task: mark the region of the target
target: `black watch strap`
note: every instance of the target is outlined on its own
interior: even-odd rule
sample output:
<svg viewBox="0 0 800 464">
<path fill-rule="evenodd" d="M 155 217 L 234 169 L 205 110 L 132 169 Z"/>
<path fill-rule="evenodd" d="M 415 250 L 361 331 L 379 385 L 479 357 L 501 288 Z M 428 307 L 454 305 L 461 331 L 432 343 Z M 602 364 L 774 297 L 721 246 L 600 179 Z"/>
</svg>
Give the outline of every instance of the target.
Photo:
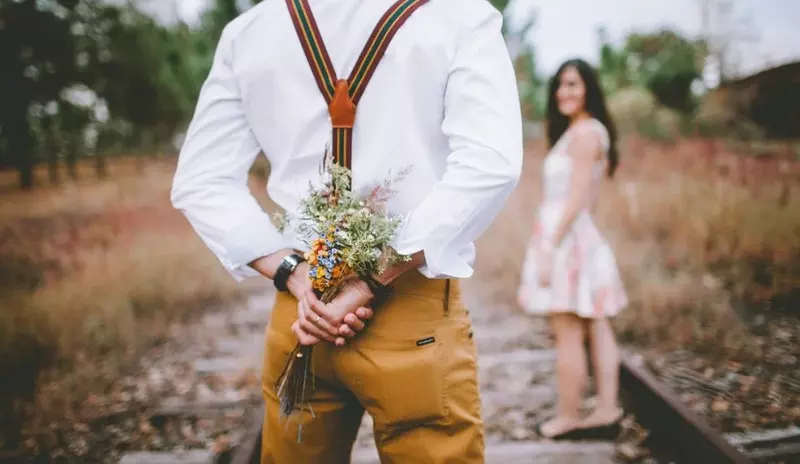
<svg viewBox="0 0 800 464">
<path fill-rule="evenodd" d="M 303 257 L 295 253 L 293 253 L 284 258 L 276 271 L 274 278 L 274 285 L 279 291 L 284 292 L 288 290 L 287 284 L 288 279 L 295 270 L 299 264 L 305 261 Z"/>
</svg>

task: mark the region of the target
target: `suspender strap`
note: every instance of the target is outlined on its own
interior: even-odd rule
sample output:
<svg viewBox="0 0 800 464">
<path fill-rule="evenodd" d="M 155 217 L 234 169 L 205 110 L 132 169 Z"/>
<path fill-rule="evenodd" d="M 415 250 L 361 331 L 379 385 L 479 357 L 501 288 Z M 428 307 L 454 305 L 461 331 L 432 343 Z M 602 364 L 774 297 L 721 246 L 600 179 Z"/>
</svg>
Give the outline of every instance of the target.
<svg viewBox="0 0 800 464">
<path fill-rule="evenodd" d="M 335 71 L 313 15 L 308 4 L 307 0 L 286 0 L 287 6 L 301 44 L 319 88 L 327 104 L 331 103 L 335 90 L 335 85 L 337 80 Z"/>
<path fill-rule="evenodd" d="M 429 0 L 398 0 L 383 16 L 374 29 L 348 80 L 338 79 L 307 0 L 286 0 L 287 5 L 298 36 L 318 86 L 328 106 L 333 128 L 332 153 L 334 162 L 351 170 L 352 162 L 352 141 L 357 105 L 393 37 L 411 14 Z"/>
<path fill-rule="evenodd" d="M 393 4 L 380 20 L 373 31 L 355 66 L 348 80 L 350 86 L 349 91 L 351 97 L 356 105 L 359 103 L 364 91 L 391 41 L 400 28 L 411 15 L 428 0 L 400 0 Z"/>
</svg>

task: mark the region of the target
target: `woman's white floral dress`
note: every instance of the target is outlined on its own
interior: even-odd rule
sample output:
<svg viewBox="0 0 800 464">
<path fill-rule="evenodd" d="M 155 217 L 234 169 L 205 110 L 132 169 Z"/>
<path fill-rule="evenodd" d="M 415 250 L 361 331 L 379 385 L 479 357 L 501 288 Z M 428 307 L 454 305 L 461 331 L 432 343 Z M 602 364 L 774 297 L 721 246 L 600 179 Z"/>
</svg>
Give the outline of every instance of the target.
<svg viewBox="0 0 800 464">
<path fill-rule="evenodd" d="M 551 237 L 561 218 L 568 199 L 573 161 L 566 149 L 577 128 L 581 127 L 596 131 L 601 137 L 606 153 L 609 146 L 609 137 L 605 126 L 594 118 L 580 123 L 566 131 L 545 158 L 543 168 L 543 199 L 526 253 L 518 295 L 518 303 L 528 314 L 548 314 L 554 312 L 572 312 L 582 318 L 600 318 L 613 316 L 628 305 L 628 299 L 621 280 L 613 252 L 593 221 L 588 207 L 579 213 L 560 245 L 554 252 L 552 268 L 551 285 L 545 288 L 539 285 L 536 246 L 543 237 Z M 595 197 L 607 166 L 606 161 L 600 161 L 594 166 L 593 181 L 593 197 Z"/>
</svg>

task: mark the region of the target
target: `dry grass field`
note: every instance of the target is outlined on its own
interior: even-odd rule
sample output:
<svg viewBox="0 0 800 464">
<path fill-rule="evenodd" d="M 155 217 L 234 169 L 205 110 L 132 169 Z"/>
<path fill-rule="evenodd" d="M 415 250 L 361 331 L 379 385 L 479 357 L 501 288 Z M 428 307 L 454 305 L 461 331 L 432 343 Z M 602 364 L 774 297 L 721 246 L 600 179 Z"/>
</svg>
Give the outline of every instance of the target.
<svg viewBox="0 0 800 464">
<path fill-rule="evenodd" d="M 103 181 L 94 179 L 91 165 L 80 166 L 80 180 L 53 187 L 43 186 L 26 193 L 14 190 L 15 174 L 0 172 L 0 186 L 4 186 L 0 208 L 0 294 L 0 370 L 9 381 L 0 386 L 0 414 L 13 416 L 1 421 L 9 435 L 15 436 L 21 414 L 18 399 L 34 393 L 34 421 L 44 424 L 51 420 L 65 420 L 80 412 L 87 397 L 103 394 L 123 370 L 134 368 L 137 355 L 167 337 L 172 325 L 201 315 L 203 309 L 242 297 L 249 287 L 236 285 L 191 229 L 181 214 L 173 209 L 168 198 L 176 159 L 149 160 L 143 170 L 136 159 L 122 158 L 109 163 L 109 177 Z M 253 171 L 252 186 L 264 186 L 263 164 Z M 262 188 L 254 188 L 263 206 L 272 208 Z M 44 183 L 47 174 L 44 168 L 36 175 Z M 32 389 L 38 377 L 38 388 Z"/>
</svg>

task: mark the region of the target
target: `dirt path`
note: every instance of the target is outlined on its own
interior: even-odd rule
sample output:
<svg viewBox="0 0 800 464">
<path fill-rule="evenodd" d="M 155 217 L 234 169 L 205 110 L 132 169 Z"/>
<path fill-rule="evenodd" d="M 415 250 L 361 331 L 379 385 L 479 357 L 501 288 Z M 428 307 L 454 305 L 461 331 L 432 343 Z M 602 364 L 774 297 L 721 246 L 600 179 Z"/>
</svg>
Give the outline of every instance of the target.
<svg viewBox="0 0 800 464">
<path fill-rule="evenodd" d="M 228 462 L 233 453 L 246 437 L 246 433 L 261 416 L 260 374 L 263 354 L 263 334 L 275 293 L 267 289 L 231 310 L 222 310 L 208 314 L 199 323 L 181 329 L 180 352 L 159 358 L 145 371 L 144 388 L 150 389 L 151 397 L 160 397 L 160 403 L 136 429 L 127 431 L 133 439 L 127 445 L 144 451 L 128 451 L 121 456 L 121 464 L 211 464 Z M 104 462 L 117 462 L 111 458 Z"/>
</svg>

